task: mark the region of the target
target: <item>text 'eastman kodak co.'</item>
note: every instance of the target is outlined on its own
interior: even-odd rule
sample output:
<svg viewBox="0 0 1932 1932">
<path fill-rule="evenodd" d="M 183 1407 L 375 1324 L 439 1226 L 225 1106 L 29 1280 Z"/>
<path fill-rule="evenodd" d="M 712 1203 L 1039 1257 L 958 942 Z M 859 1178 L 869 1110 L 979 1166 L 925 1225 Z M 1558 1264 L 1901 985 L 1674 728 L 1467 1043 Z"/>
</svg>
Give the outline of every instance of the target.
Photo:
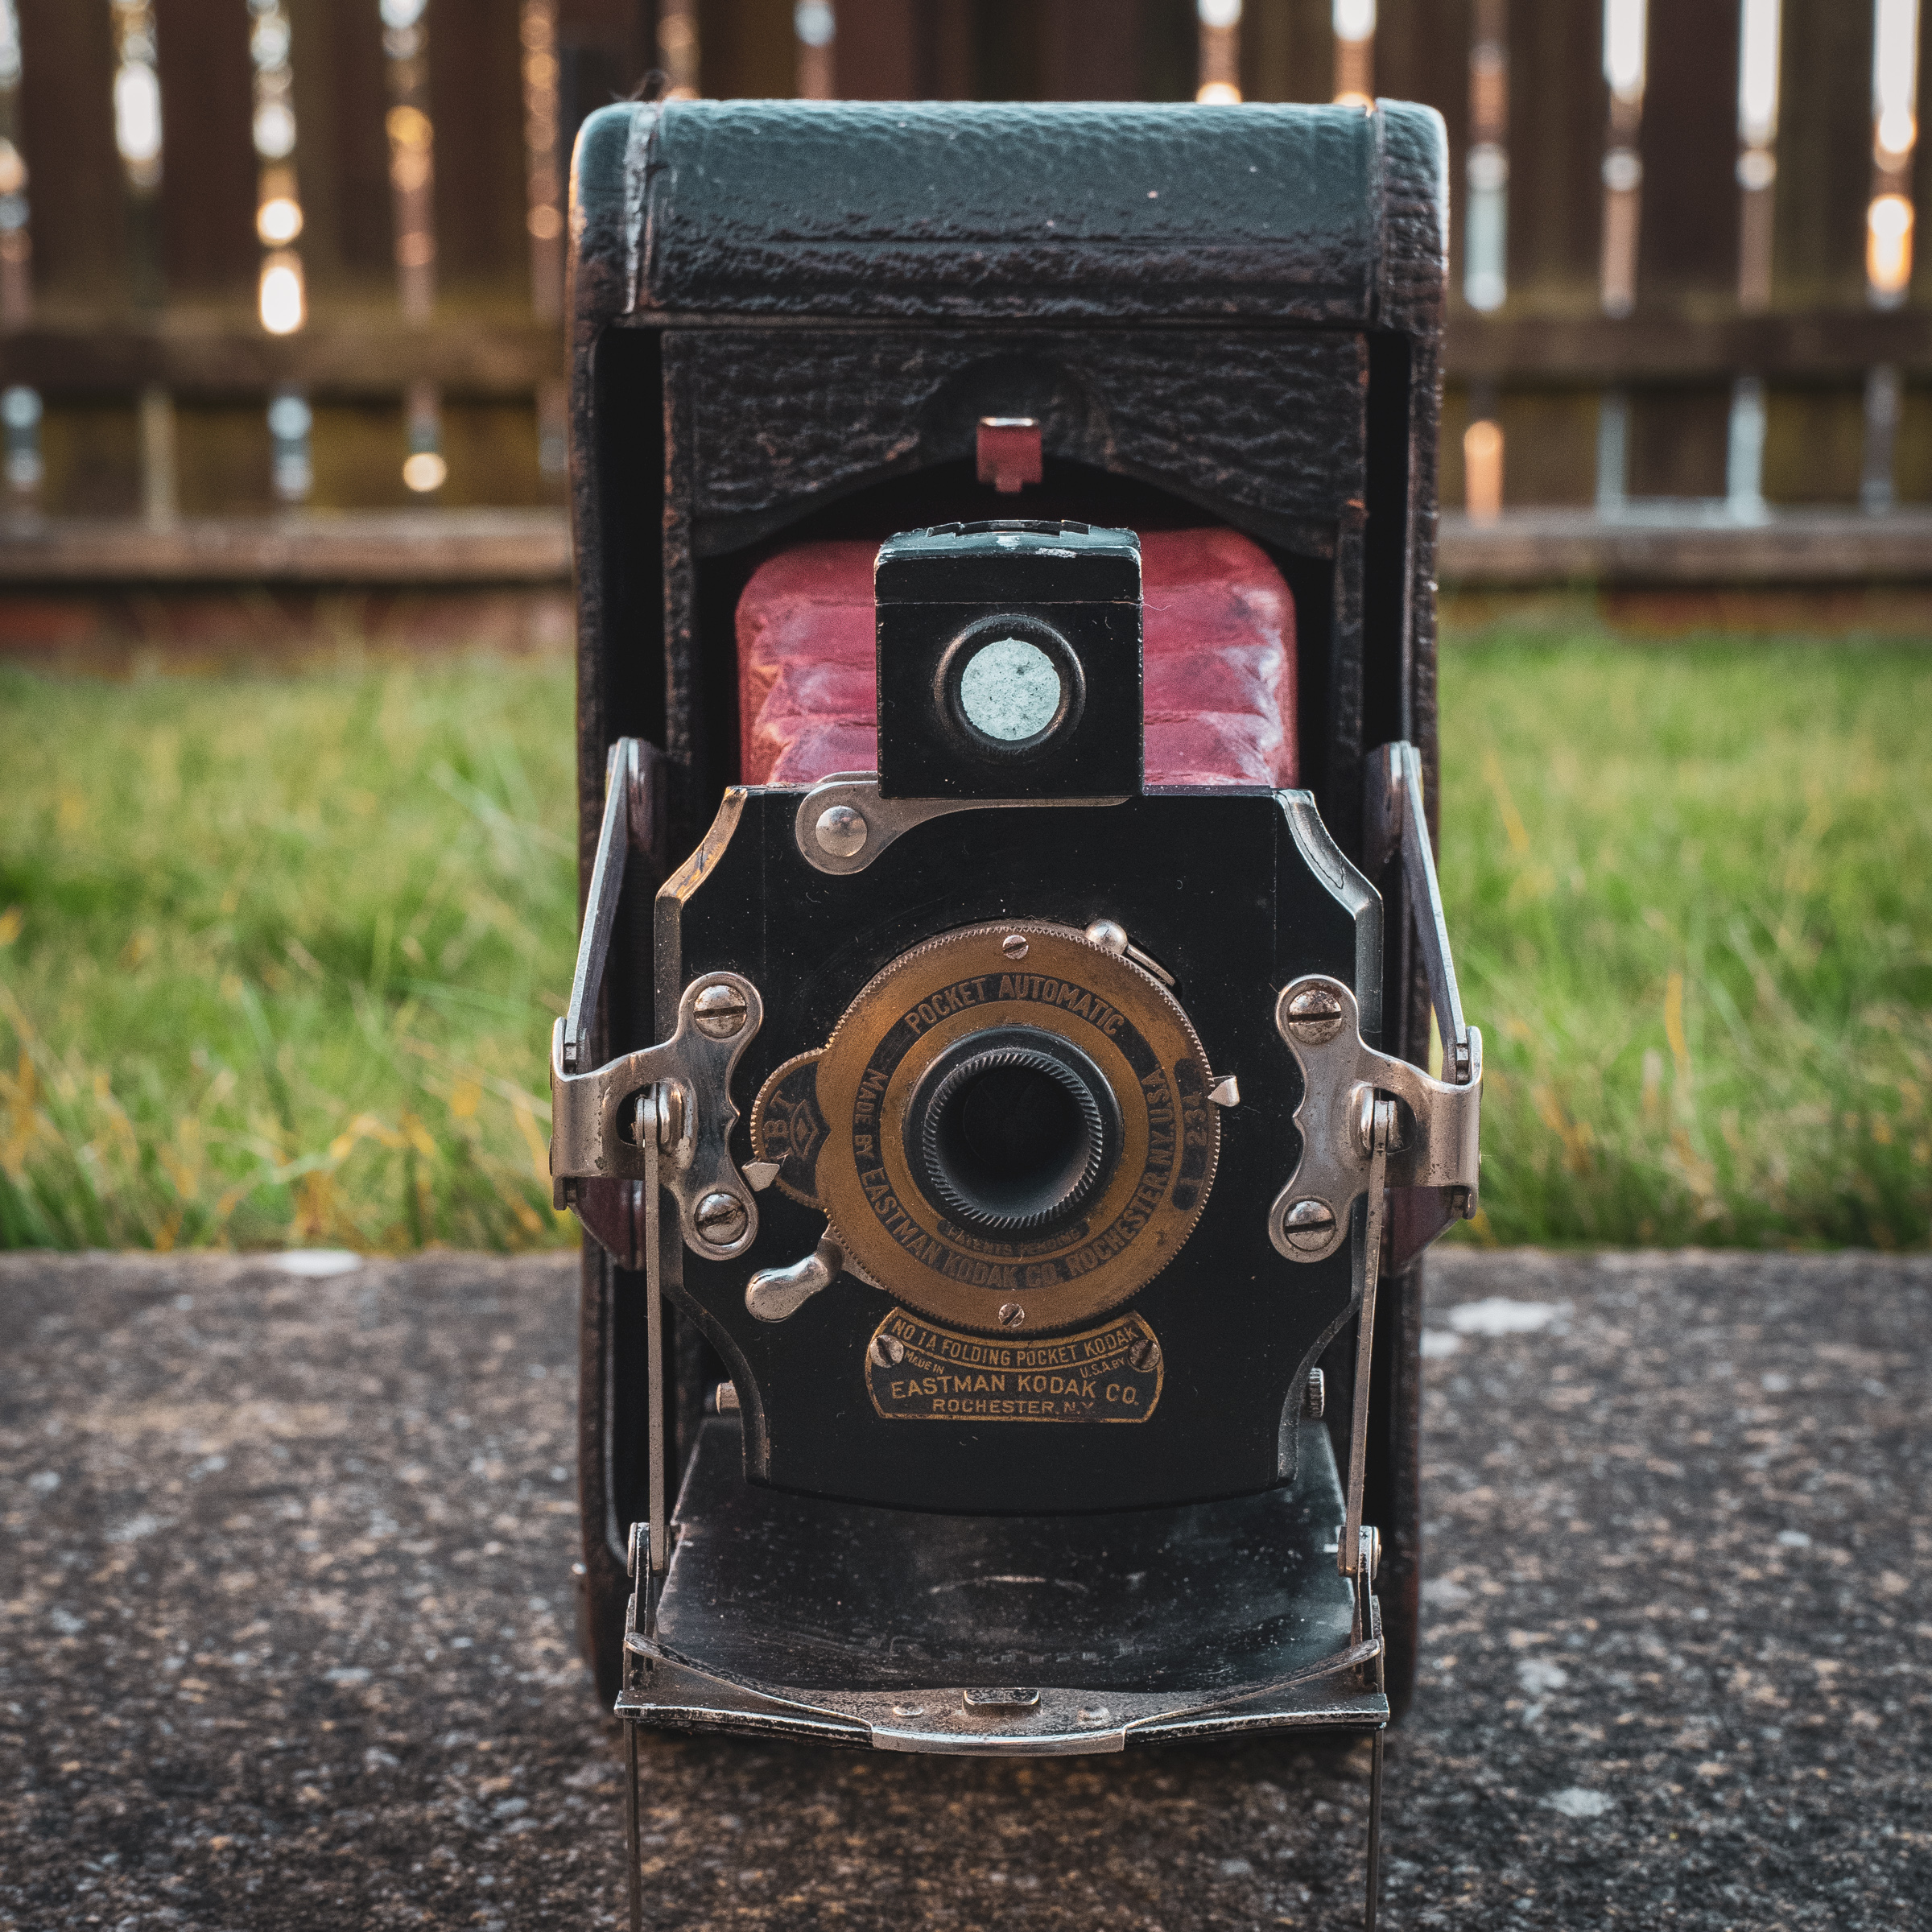
<svg viewBox="0 0 1932 1932">
<path fill-rule="evenodd" d="M 866 1371 L 873 1406 L 882 1418 L 964 1422 L 1137 1422 L 1146 1420 L 1158 1402 L 1163 1378 L 1161 1352 L 1151 1328 L 1137 1314 L 1094 1329 L 1065 1337 L 1026 1341 L 963 1334 L 938 1327 L 903 1309 L 894 1309 L 877 1330 L 866 1350 Z"/>
</svg>

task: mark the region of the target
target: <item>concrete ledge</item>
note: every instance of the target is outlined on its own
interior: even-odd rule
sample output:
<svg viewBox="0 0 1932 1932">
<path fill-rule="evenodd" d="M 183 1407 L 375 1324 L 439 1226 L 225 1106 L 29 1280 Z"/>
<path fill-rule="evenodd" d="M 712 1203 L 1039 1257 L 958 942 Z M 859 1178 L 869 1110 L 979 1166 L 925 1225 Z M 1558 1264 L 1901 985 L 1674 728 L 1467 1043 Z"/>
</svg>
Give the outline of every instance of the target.
<svg viewBox="0 0 1932 1932">
<path fill-rule="evenodd" d="M 386 1926 L 568 1931 L 621 1922 L 620 1748 L 572 1652 L 575 1257 L 431 1256 L 314 1279 L 254 1257 L 0 1256 L 0 1501 L 6 1539 L 0 1618 L 0 1924 L 319 1932 Z M 1430 1263 L 1422 1669 L 1414 1711 L 1389 1744 L 1387 1925 L 1460 1932 L 1620 1926 L 1885 1932 L 1924 1923 L 1932 1873 L 1923 1793 L 1932 1413 L 1932 1260 L 1838 1257 L 1458 1251 Z M 654 1926 L 1072 1929 L 1357 1925 L 1366 1748 L 1269 1740 L 1021 1764 L 654 1736 L 646 1743 L 643 1846 Z"/>
</svg>

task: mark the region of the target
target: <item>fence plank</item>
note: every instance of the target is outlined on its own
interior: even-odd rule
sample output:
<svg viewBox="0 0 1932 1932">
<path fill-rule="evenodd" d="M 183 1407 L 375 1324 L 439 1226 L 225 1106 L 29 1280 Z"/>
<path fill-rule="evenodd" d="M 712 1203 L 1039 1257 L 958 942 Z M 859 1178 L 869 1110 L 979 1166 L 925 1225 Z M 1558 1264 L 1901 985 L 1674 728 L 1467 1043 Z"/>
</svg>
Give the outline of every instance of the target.
<svg viewBox="0 0 1932 1932">
<path fill-rule="evenodd" d="M 394 305 L 395 285 L 381 23 L 376 6 L 336 0 L 291 0 L 291 52 L 298 137 L 295 161 L 306 219 L 301 246 L 313 312 L 326 312 L 331 300 L 355 300 Z"/>
<path fill-rule="evenodd" d="M 887 100 L 918 97 L 934 91 L 927 85 L 926 34 L 915 8 L 905 0 L 839 0 L 834 69 L 836 96 L 845 99 Z"/>
<path fill-rule="evenodd" d="M 701 90 L 712 97 L 789 97 L 796 92 L 796 56 L 791 0 L 705 0 L 698 10 Z"/>
<path fill-rule="evenodd" d="M 1040 9 L 1042 98 L 1070 100 L 1179 99 L 1192 97 L 1197 39 L 1195 31 L 1186 31 L 1177 63 L 1170 30 L 1174 7 L 1162 0 L 1048 0 Z"/>
<path fill-rule="evenodd" d="M 1243 89 L 1249 99 L 1289 102 L 1327 102 L 1334 94 L 1334 38 L 1331 24 L 1331 0 L 1275 0 L 1274 4 L 1250 7 L 1243 22 Z"/>
<path fill-rule="evenodd" d="M 1457 265 L 1451 283 L 1459 301 L 1462 213 L 1468 118 L 1468 64 L 1473 11 L 1470 0 L 1380 0 L 1375 45 L 1375 85 L 1378 97 L 1421 101 L 1443 114 L 1448 133 L 1453 217 L 1452 258 Z"/>
<path fill-rule="evenodd" d="M 197 583 L 394 584 L 568 582 L 570 564 L 568 524 L 559 511 L 458 510 L 438 518 L 377 513 L 314 519 L 201 519 L 163 530 L 125 522 L 54 521 L 0 545 L 0 584 Z"/>
<path fill-rule="evenodd" d="M 1765 459 L 1764 492 L 1773 503 L 1856 503 L 1859 498 L 1863 453 L 1863 414 L 1860 390 L 1852 386 L 1831 386 L 1810 382 L 1774 390 L 1769 396 Z"/>
<path fill-rule="evenodd" d="M 427 13 L 431 112 L 435 130 L 435 202 L 440 299 L 459 301 L 467 295 L 528 303 L 530 271 L 518 0 L 430 0 Z"/>
<path fill-rule="evenodd" d="M 161 209 L 162 262 L 168 295 L 225 295 L 243 303 L 251 300 L 260 250 L 254 234 L 255 160 L 252 137 L 252 67 L 249 48 L 249 14 L 240 0 L 156 0 L 158 67 L 162 91 L 164 146 Z"/>
<path fill-rule="evenodd" d="M 1648 77 L 1639 148 L 1643 167 L 1637 299 L 1641 307 L 1713 296 L 1728 305 L 1737 287 L 1739 196 L 1735 180 L 1739 0 L 1670 0 L 1650 9 Z"/>
<path fill-rule="evenodd" d="M 1530 511 L 1487 526 L 1453 514 L 1443 518 L 1439 554 L 1441 579 L 1467 586 L 1554 584 L 1843 584 L 1861 588 L 1882 584 L 1924 584 L 1932 551 L 1932 514 L 1922 509 L 1876 518 L 1845 510 L 1812 510 L 1758 526 L 1698 520 L 1676 512 L 1609 522 L 1585 513 L 1554 510 Z"/>
<path fill-rule="evenodd" d="M 1596 316 L 1552 318 L 1519 313 L 1486 319 L 1466 312 L 1450 318 L 1446 364 L 1452 378 L 1591 386 L 1629 380 L 1667 383 L 1711 382 L 1743 369 L 1769 375 L 1852 379 L 1881 361 L 1932 376 L 1932 336 L 1922 312 L 1874 311 L 1860 307 L 1760 316 L 1686 316 L 1661 307 L 1618 321 Z"/>
<path fill-rule="evenodd" d="M 1932 142 L 1923 132 L 1926 115 L 1932 110 L 1932 10 L 1921 0 L 1921 27 L 1918 46 L 1919 62 L 1916 96 L 1921 130 L 1913 153 L 1911 189 L 1914 206 L 1922 217 L 1917 237 L 1910 299 L 1921 305 L 1932 303 Z"/>
<path fill-rule="evenodd" d="M 1707 386 L 1638 392 L 1629 401 L 1627 487 L 1631 497 L 1666 497 L 1716 498 L 1725 495 L 1730 384 L 1728 380 Z"/>
<path fill-rule="evenodd" d="M 204 400 L 262 395 L 274 387 L 291 382 L 331 396 L 394 398 L 411 380 L 427 378 L 464 394 L 504 398 L 530 396 L 538 382 L 561 372 L 564 348 L 555 328 L 533 322 L 466 320 L 431 330 L 410 328 L 398 318 L 357 320 L 338 312 L 319 317 L 299 335 L 274 338 L 254 328 L 177 314 L 156 327 L 97 320 L 74 328 L 35 328 L 7 338 L 8 377 L 66 395 L 126 396 L 150 382 Z"/>
<path fill-rule="evenodd" d="M 1608 93 L 1601 75 L 1600 9 L 1597 6 L 1545 4 L 1542 0 L 1516 0 L 1509 18 L 1511 179 L 1508 252 L 1510 310 L 1590 315 L 1598 309 L 1603 157 Z"/>
<path fill-rule="evenodd" d="M 6 343 L 6 374 L 47 392 L 46 507 L 124 509 L 133 484 L 118 475 L 138 388 L 156 383 L 180 396 L 182 507 L 242 506 L 262 492 L 266 392 L 293 383 L 316 398 L 316 502 L 400 501 L 401 392 L 418 378 L 444 390 L 449 502 L 495 486 L 512 499 L 528 494 L 532 396 L 561 366 L 557 332 L 530 324 L 517 0 L 429 0 L 441 306 L 431 327 L 407 329 L 396 316 L 382 30 L 376 0 L 284 0 L 291 11 L 310 324 L 296 337 L 268 339 L 253 320 L 254 180 L 245 0 L 157 0 L 166 148 L 159 209 L 168 312 L 130 313 L 129 200 L 113 140 L 109 0 L 20 0 L 38 318 Z M 1582 502 L 1594 475 L 1596 390 L 1612 385 L 1631 392 L 1630 490 L 1721 489 L 1727 390 L 1740 370 L 1770 382 L 1765 490 L 1773 502 L 1855 497 L 1865 371 L 1889 363 L 1908 378 L 1896 463 L 1901 499 L 1932 495 L 1932 337 L 1923 306 L 1879 313 L 1864 302 L 1864 219 L 1871 184 L 1871 0 L 1785 0 L 1773 313 L 1736 314 L 1736 0 L 1652 0 L 1637 313 L 1613 323 L 1598 312 L 1605 92 L 1600 71 L 1602 1 L 1510 5 L 1509 299 L 1500 316 L 1474 316 L 1459 297 L 1472 0 L 1380 0 L 1376 91 L 1435 105 L 1450 128 L 1455 265 L 1447 362 L 1459 424 L 1473 399 L 1504 424 L 1509 502 Z M 1186 98 L 1194 89 L 1199 28 L 1194 0 L 837 0 L 836 91 L 850 98 Z M 567 142 L 584 114 L 630 90 L 655 58 L 654 0 L 558 0 L 561 135 Z M 1241 83 L 1247 98 L 1327 101 L 1335 85 L 1331 0 L 1249 0 L 1241 27 Z M 791 0 L 698 0 L 704 93 L 788 96 L 797 85 Z M 1920 236 L 1913 294 L 1932 299 L 1932 246 Z M 1914 182 L 1932 200 L 1932 143 L 1921 142 Z M 1932 99 L 1932 32 L 1921 35 L 1922 98 Z M 1443 478 L 1452 498 L 1459 465 L 1449 448 Z"/>
<path fill-rule="evenodd" d="M 611 91 L 619 99 L 630 93 L 655 64 L 651 8 L 647 0 L 559 0 L 558 12 L 559 47 L 594 52 L 609 65 Z M 606 104 L 600 99 L 588 102 L 587 110 Z"/>
<path fill-rule="evenodd" d="M 1781 307 L 1856 303 L 1864 299 L 1864 216 L 1871 181 L 1872 135 L 1870 113 L 1872 13 L 1872 0 L 1788 0 L 1783 11 L 1780 131 L 1777 143 L 1773 266 L 1774 300 Z"/>
<path fill-rule="evenodd" d="M 114 144 L 110 89 L 114 59 L 109 7 L 71 0 L 18 0 L 23 65 L 22 109 L 23 144 L 29 175 L 35 288 L 43 312 L 78 304 L 121 307 L 127 303 L 126 200 L 121 165 Z"/>
</svg>

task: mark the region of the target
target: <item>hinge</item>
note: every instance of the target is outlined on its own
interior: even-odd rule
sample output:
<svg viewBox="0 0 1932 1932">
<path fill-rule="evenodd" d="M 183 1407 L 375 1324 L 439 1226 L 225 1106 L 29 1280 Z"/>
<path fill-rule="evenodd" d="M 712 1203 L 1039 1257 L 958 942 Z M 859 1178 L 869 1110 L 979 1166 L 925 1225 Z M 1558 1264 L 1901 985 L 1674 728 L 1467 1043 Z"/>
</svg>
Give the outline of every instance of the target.
<svg viewBox="0 0 1932 1932">
<path fill-rule="evenodd" d="M 1474 1213 L 1477 1198 L 1481 1071 L 1480 1031 L 1468 1029 L 1470 1081 L 1459 1086 L 1434 1080 L 1410 1063 L 1368 1047 L 1360 1036 L 1359 1009 L 1352 989 L 1327 976 L 1311 975 L 1290 984 L 1277 1000 L 1277 1026 L 1302 1068 L 1305 1091 L 1294 1117 L 1303 1139 L 1299 1161 L 1269 1211 L 1269 1234 L 1278 1250 L 1291 1261 L 1315 1261 L 1334 1252 L 1348 1237 L 1354 1202 L 1370 1189 L 1373 1113 L 1379 1099 L 1394 1103 L 1385 1158 L 1388 1188 L 1441 1190 L 1464 1217 Z"/>
<path fill-rule="evenodd" d="M 1294 1116 L 1303 1143 L 1296 1169 L 1269 1210 L 1269 1236 L 1277 1250 L 1292 1261 L 1322 1261 L 1348 1241 L 1354 1203 L 1369 1187 L 1374 1109 L 1378 1099 L 1394 1102 L 1385 1154 L 1393 1229 L 1389 1265 L 1399 1269 L 1452 1219 L 1472 1217 L 1477 1208 L 1482 1055 L 1480 1033 L 1464 1021 L 1424 812 L 1421 761 L 1413 745 L 1400 742 L 1379 747 L 1367 761 L 1365 862 L 1373 877 L 1399 855 L 1405 898 L 1422 950 L 1443 1048 L 1443 1079 L 1437 1080 L 1408 1062 L 1370 1047 L 1362 1038 L 1360 1010 L 1352 989 L 1327 975 L 1308 975 L 1285 987 L 1277 1000 L 1275 1024 L 1302 1071 L 1305 1092 Z"/>
<path fill-rule="evenodd" d="M 652 852 L 656 844 L 657 754 L 637 739 L 619 739 L 610 756 L 605 808 L 585 911 L 571 1001 L 552 1034 L 551 1166 L 555 1206 L 576 1208 L 589 1228 L 626 1267 L 643 1267 L 657 1205 L 651 1176 L 657 1174 L 677 1202 L 682 1237 L 696 1254 L 726 1259 L 750 1247 L 758 1232 L 753 1183 L 735 1165 L 728 1141 L 738 1114 L 729 1094 L 734 1067 L 762 1024 L 762 996 L 749 980 L 727 971 L 700 975 L 683 989 L 670 1038 L 583 1071 L 630 852 Z"/>
</svg>

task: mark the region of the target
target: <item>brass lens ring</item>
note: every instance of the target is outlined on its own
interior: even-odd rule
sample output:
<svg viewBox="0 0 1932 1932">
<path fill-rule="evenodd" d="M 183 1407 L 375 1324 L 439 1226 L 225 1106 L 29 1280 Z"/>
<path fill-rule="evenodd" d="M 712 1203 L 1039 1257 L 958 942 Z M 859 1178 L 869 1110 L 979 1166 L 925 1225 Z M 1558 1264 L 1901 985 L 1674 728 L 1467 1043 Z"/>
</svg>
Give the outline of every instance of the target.
<svg viewBox="0 0 1932 1932">
<path fill-rule="evenodd" d="M 780 1184 L 824 1208 L 836 1241 L 858 1271 L 931 1319 L 985 1332 L 1012 1326 L 1001 1310 L 1021 1307 L 1028 1333 L 1081 1324 L 1126 1300 L 1166 1265 L 1191 1231 L 1212 1187 L 1220 1133 L 1206 1058 L 1184 1011 L 1166 988 L 1130 961 L 1101 952 L 1081 931 L 1051 923 L 1009 922 L 964 928 L 913 949 L 878 973 L 848 1007 L 822 1054 L 787 1063 L 768 1080 L 753 1108 L 754 1145 L 791 1154 Z M 993 1127 L 961 1117 L 960 1106 L 989 1075 L 1035 1080 L 1030 1115 L 1010 1133 L 998 1118 L 1000 1093 L 983 1103 Z M 948 1119 L 965 1146 L 947 1153 Z"/>
</svg>

